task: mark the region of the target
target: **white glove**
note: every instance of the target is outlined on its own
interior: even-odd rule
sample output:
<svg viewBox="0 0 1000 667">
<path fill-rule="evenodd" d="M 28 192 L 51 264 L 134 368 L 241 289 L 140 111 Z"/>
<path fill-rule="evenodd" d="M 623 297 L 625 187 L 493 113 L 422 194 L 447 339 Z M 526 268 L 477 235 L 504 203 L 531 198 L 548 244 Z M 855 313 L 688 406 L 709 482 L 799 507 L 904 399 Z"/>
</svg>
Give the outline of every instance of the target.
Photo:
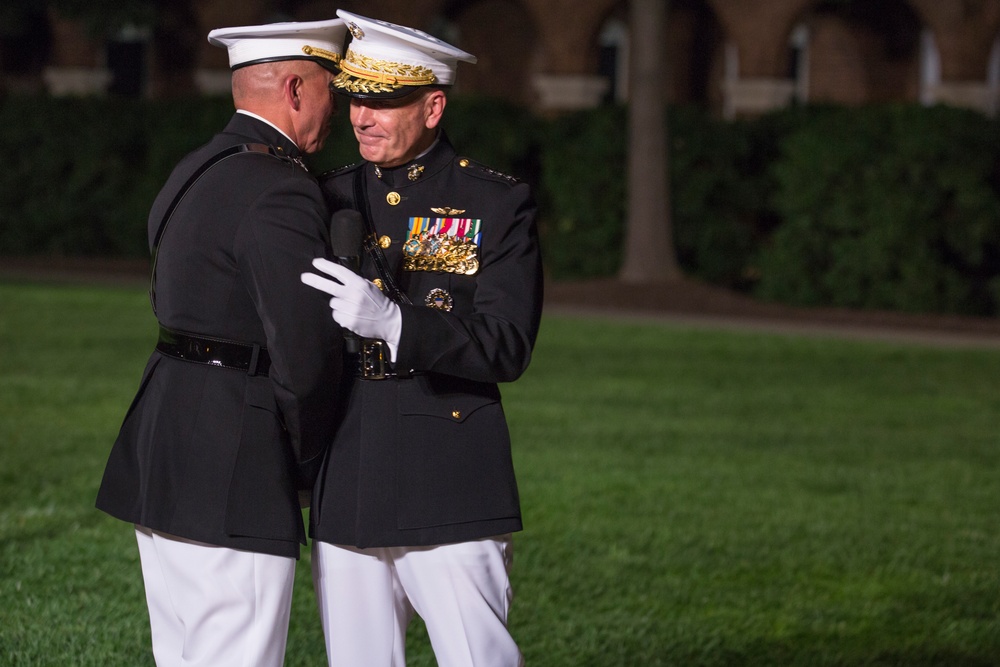
<svg viewBox="0 0 1000 667">
<path fill-rule="evenodd" d="M 333 319 L 341 326 L 364 338 L 375 338 L 384 340 L 390 349 L 390 361 L 395 359 L 401 333 L 401 315 L 399 307 L 381 292 L 376 285 L 342 266 L 322 258 L 314 258 L 313 267 L 335 279 L 331 280 L 314 273 L 301 273 L 301 279 L 303 283 L 332 295 L 330 302 Z"/>
</svg>

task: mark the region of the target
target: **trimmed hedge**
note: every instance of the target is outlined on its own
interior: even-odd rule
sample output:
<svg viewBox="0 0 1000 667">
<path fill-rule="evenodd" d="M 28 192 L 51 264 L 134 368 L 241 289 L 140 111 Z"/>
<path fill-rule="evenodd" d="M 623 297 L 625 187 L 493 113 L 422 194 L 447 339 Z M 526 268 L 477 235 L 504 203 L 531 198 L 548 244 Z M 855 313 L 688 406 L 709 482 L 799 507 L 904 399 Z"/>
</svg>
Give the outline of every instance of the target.
<svg viewBox="0 0 1000 667">
<path fill-rule="evenodd" d="M 787 303 L 994 315 L 1000 314 L 1000 134 L 997 122 L 970 111 L 899 106 L 858 109 L 789 109 L 753 119 L 725 123 L 694 109 L 672 109 L 669 119 L 672 220 L 679 262 L 689 276 Z M 10 96 L 0 102 L 0 147 L 6 159 L 0 182 L 0 255 L 69 255 L 146 256 L 146 213 L 156 193 L 178 159 L 222 127 L 233 111 L 227 98 L 146 102 L 121 99 L 53 99 Z M 499 101 L 455 97 L 450 101 L 446 126 L 455 144 L 470 157 L 531 182 L 535 186 L 546 271 L 554 279 L 613 276 L 620 267 L 626 215 L 626 110 L 615 105 L 546 119 Z M 317 173 L 359 159 L 344 104 L 323 152 L 310 160 Z"/>
<path fill-rule="evenodd" d="M 757 255 L 760 279 L 755 292 L 761 297 L 794 304 L 989 315 L 1000 313 L 1000 144 L 997 124 L 976 113 L 952 109 L 905 106 L 850 111 L 829 110 L 785 137 L 781 158 L 772 166 L 776 182 L 773 204 L 782 223 Z"/>
</svg>

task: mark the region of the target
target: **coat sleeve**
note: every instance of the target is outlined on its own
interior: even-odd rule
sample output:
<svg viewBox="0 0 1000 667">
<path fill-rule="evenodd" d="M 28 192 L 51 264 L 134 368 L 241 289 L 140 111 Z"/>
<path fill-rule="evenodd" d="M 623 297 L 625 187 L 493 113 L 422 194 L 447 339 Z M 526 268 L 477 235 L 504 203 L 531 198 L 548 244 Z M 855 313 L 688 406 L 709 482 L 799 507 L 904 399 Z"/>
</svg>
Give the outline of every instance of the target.
<svg viewBox="0 0 1000 667">
<path fill-rule="evenodd" d="M 416 371 L 435 372 L 482 382 L 508 382 L 517 379 L 528 366 L 539 326 L 542 302 L 542 271 L 535 219 L 536 205 L 526 184 L 497 186 L 496 215 L 482 233 L 480 268 L 477 277 L 471 314 L 459 314 L 425 307 L 421 304 L 401 306 L 402 327 L 397 359 L 397 367 Z"/>
<path fill-rule="evenodd" d="M 301 283 L 300 273 L 310 270 L 313 257 L 328 256 L 327 209 L 317 183 L 312 179 L 290 169 L 273 186 L 261 192 L 249 209 L 247 219 L 236 237 L 234 251 L 240 271 L 263 324 L 271 365 L 270 375 L 280 416 L 288 433 L 295 456 L 306 479 L 316 471 L 324 449 L 332 439 L 336 401 L 342 362 L 342 332 L 333 321 L 325 295 Z"/>
</svg>

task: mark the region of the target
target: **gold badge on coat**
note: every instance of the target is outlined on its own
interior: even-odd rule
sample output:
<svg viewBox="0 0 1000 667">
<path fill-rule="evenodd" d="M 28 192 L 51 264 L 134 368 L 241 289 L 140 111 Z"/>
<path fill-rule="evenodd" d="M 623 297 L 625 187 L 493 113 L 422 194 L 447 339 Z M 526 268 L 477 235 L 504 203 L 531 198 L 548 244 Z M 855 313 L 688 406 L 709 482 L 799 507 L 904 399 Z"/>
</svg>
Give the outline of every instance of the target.
<svg viewBox="0 0 1000 667">
<path fill-rule="evenodd" d="M 465 209 L 455 209 L 450 207 L 444 206 L 446 207 L 432 207 L 431 211 L 440 215 L 449 216 L 454 216 L 459 215 L 465 212 Z"/>
<path fill-rule="evenodd" d="M 448 312 L 452 310 L 453 306 L 453 297 L 446 290 L 439 288 L 434 288 L 426 295 L 424 302 L 426 306 Z"/>
</svg>

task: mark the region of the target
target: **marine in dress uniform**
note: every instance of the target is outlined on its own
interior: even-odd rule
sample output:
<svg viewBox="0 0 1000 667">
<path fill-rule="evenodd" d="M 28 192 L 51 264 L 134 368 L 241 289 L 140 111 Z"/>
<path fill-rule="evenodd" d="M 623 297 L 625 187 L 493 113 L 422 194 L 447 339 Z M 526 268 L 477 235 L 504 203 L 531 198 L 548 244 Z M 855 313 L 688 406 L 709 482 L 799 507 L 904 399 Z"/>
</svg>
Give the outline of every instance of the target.
<svg viewBox="0 0 1000 667">
<path fill-rule="evenodd" d="M 152 206 L 148 227 L 154 267 L 151 295 L 161 334 L 109 457 L 96 507 L 136 527 L 157 665 L 281 665 L 284 655 L 295 561 L 305 537 L 298 491 L 311 485 L 335 427 L 333 411 L 342 363 L 342 332 L 330 319 L 326 298 L 300 284 L 299 275 L 315 257 L 329 254 L 328 208 L 316 179 L 303 168 L 300 156 L 322 144 L 335 103 L 329 90 L 347 31 L 341 20 L 218 29 L 209 34 L 210 43 L 228 48 L 232 69 L 262 67 L 281 77 L 263 96 L 234 91 L 238 110 L 223 131 L 179 162 Z M 258 77 L 262 69 L 249 69 L 235 76 Z"/>
<path fill-rule="evenodd" d="M 360 354 L 347 357 L 344 370 L 354 369 L 343 420 L 324 461 L 311 512 L 314 575 L 331 665 L 403 666 L 405 629 L 415 611 L 424 619 L 439 665 L 519 665 L 523 659 L 506 626 L 510 600 L 511 537 L 522 525 L 510 440 L 497 383 L 515 381 L 528 366 L 540 321 L 542 286 L 533 197 L 528 186 L 458 154 L 442 131 L 422 129 L 430 148 L 403 163 L 386 165 L 363 161 L 319 177 L 332 205 L 360 210 L 367 223 L 361 278 L 330 262 L 316 261 L 320 274 L 304 274 L 303 281 L 332 293 L 333 318 L 364 338 Z M 360 140 L 361 107 L 404 104 L 423 87 L 451 85 L 458 60 L 474 61 L 472 55 L 417 31 L 338 10 L 353 35 L 335 85 L 352 99 L 351 119 Z"/>
</svg>

